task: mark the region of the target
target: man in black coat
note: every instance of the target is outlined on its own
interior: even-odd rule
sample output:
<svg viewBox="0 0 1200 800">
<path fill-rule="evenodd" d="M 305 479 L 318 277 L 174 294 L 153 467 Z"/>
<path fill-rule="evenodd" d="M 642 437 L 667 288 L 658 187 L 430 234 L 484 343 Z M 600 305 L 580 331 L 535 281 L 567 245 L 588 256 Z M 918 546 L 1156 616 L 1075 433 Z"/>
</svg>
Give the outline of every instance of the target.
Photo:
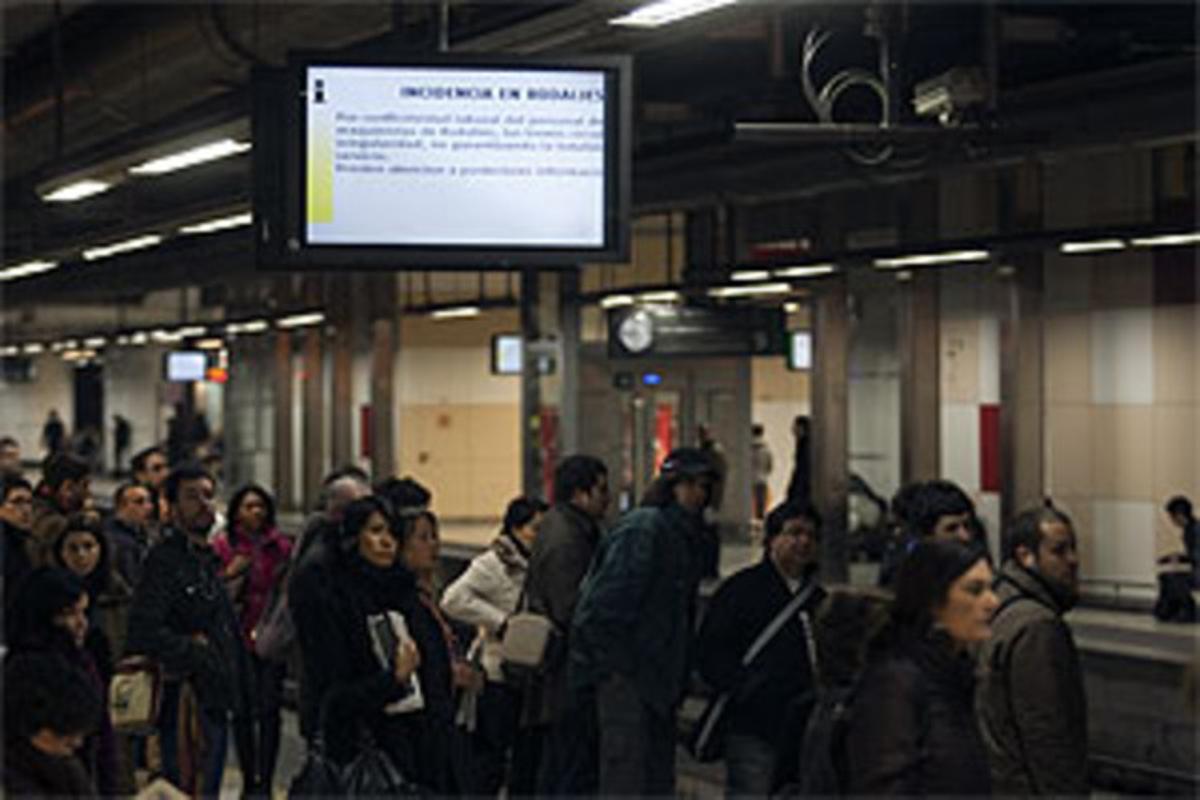
<svg viewBox="0 0 1200 800">
<path fill-rule="evenodd" d="M 597 783 L 595 706 L 589 702 L 573 703 L 567 683 L 566 638 L 580 593 L 580 588 L 601 535 L 600 525 L 609 504 L 607 467 L 598 459 L 584 454 L 567 457 L 555 470 L 555 503 L 545 516 L 532 551 L 525 586 L 526 604 L 531 611 L 546 615 L 563 635 L 562 657 L 548 666 L 541 680 L 531 687 L 525 710 L 525 724 L 544 732 L 544 745 L 538 779 L 539 795 L 594 794 Z"/>
<path fill-rule="evenodd" d="M 697 665 L 704 680 L 718 692 L 729 692 L 732 699 L 726 709 L 724 752 L 728 769 L 727 790 L 731 796 L 767 796 L 788 776 L 780 761 L 784 745 L 796 743 L 803 734 L 800 700 L 814 688 L 813 616 L 825 593 L 816 587 L 769 640 L 746 668 L 741 663 L 749 648 L 788 605 L 817 578 L 821 518 L 813 507 L 790 500 L 772 510 L 765 521 L 764 560 L 731 576 L 716 593 L 705 616 L 697 644 Z"/>
<path fill-rule="evenodd" d="M 114 493 L 114 512 L 106 522 L 104 530 L 108 540 L 113 567 L 130 587 L 136 587 L 141 579 L 143 565 L 148 555 L 151 545 L 149 525 L 155 511 L 153 497 L 149 488 L 139 483 L 123 483 Z"/>
<path fill-rule="evenodd" d="M 18 474 L 0 475 L 0 535 L 2 539 L 4 581 L 3 594 L 4 606 L 6 613 L 17 584 L 34 569 L 29 554 L 33 512 L 33 497 L 31 484 Z"/>
<path fill-rule="evenodd" d="M 172 471 L 165 485 L 171 512 L 170 524 L 162 542 L 152 549 L 146 561 L 142 580 L 136 590 L 130 614 L 127 644 L 127 652 L 149 656 L 159 662 L 170 677 L 165 683 L 159 726 L 164 772 L 167 778 L 182 788 L 179 749 L 181 698 L 185 682 L 194 693 L 198 707 L 197 718 L 204 740 L 193 743 L 199 751 L 190 753 L 200 774 L 198 790 L 207 796 L 218 793 L 224 766 L 229 714 L 241 712 L 245 702 L 246 655 L 233 607 L 226 592 L 218 558 L 206 541 L 215 516 L 213 479 L 199 465 L 185 464 Z"/>
</svg>

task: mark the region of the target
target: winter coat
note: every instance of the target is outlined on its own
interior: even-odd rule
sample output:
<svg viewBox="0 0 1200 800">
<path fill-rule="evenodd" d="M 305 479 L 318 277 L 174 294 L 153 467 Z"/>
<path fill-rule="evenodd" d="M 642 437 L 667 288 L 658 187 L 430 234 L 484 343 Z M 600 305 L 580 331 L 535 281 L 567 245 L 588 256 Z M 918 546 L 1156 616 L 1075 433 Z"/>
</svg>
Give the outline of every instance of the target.
<svg viewBox="0 0 1200 800">
<path fill-rule="evenodd" d="M 235 604 L 243 637 L 248 649 L 253 647 L 253 632 L 270 602 L 272 595 L 290 561 L 292 539 L 273 528 L 257 536 L 233 534 L 227 530 L 213 539 L 212 548 L 220 560 L 223 571 L 239 554 L 250 559 L 250 566 L 242 576 L 236 579 L 238 586 Z"/>
<path fill-rule="evenodd" d="M 673 504 L 664 508 L 650 507 L 637 509 L 625 515 L 601 542 L 592 567 L 587 576 L 571 628 L 569 654 L 571 690 L 581 692 L 600 684 L 617 673 L 633 683 L 642 702 L 660 716 L 669 717 L 681 701 L 690 669 L 690 655 L 696 593 L 700 574 L 697 548 L 703 519 Z"/>
<path fill-rule="evenodd" d="M 140 581 L 143 565 L 148 555 L 151 545 L 149 534 L 144 530 L 136 529 L 114 516 L 106 522 L 105 527 L 113 568 L 130 587 L 135 587 Z"/>
<path fill-rule="evenodd" d="M 4 791 L 9 797 L 36 800 L 44 798 L 97 798 L 98 794 L 82 762 L 76 756 L 60 757 L 44 754 L 24 739 L 10 739 L 5 742 L 2 781 Z"/>
<path fill-rule="evenodd" d="M 907 795 L 986 795 L 990 793 L 987 753 L 977 727 L 973 707 L 974 677 L 972 660 L 968 655 L 954 652 L 946 636 L 933 633 L 924 639 L 899 645 L 867 668 L 854 701 L 846 741 L 851 793 L 886 796 Z"/>
<path fill-rule="evenodd" d="M 481 662 L 490 681 L 501 682 L 505 679 L 501 669 L 501 642 L 497 632 L 517 609 L 528 570 L 528 550 L 510 534 L 503 534 L 495 539 L 488 550 L 473 559 L 461 576 L 445 589 L 440 604 L 445 613 L 461 622 L 482 628 L 485 632 Z"/>
<path fill-rule="evenodd" d="M 0 520 L 0 538 L 2 536 L 4 581 L 3 590 L 3 603 L 6 611 L 9 607 L 18 585 L 24 577 L 33 571 L 34 566 L 29 554 L 31 534 L 27 531 Z"/>
<path fill-rule="evenodd" d="M 978 718 L 989 753 L 994 787 L 998 793 L 1018 795 L 1086 795 L 1090 792 L 1087 777 L 1087 711 L 1082 670 L 1072 634 L 1062 616 L 1072 603 L 1056 593 L 1040 578 L 1011 561 L 1004 565 L 997 582 L 997 594 L 1002 603 L 992 622 L 993 634 L 979 653 L 980 681 L 977 692 Z"/>
<path fill-rule="evenodd" d="M 241 712 L 245 701 L 244 693 L 248 664 L 235 613 L 221 580 L 219 559 L 207 545 L 199 545 L 180 532 L 168 531 L 166 538 L 151 550 L 146 562 L 142 583 L 136 588 L 130 612 L 126 646 L 127 653 L 147 655 L 158 660 L 169 675 L 191 680 L 201 707 L 210 713 Z"/>
<path fill-rule="evenodd" d="M 580 591 L 601 535 L 599 524 L 578 508 L 568 503 L 558 503 L 546 513 L 530 556 L 525 588 L 529 610 L 547 616 L 565 637 L 563 652 L 569 642 L 571 621 L 580 597 Z M 527 725 L 548 725 L 559 719 L 568 708 L 569 696 L 566 658 L 560 658 L 547 665 L 542 677 L 530 685 L 523 722 Z"/>
<path fill-rule="evenodd" d="M 710 603 L 697 641 L 696 660 L 701 677 L 718 692 L 732 692 L 732 701 L 727 711 L 726 729 L 728 733 L 753 736 L 768 744 L 781 745 L 780 738 L 789 724 L 789 707 L 814 687 L 811 650 L 813 616 L 825 594 L 823 590 L 815 590 L 797 614 L 791 617 L 758 655 L 748 670 L 742 668 L 742 659 L 749 647 L 795 596 L 774 564 L 766 557 L 759 564 L 743 569 L 724 582 Z M 814 574 L 804 580 L 815 580 Z"/>
</svg>

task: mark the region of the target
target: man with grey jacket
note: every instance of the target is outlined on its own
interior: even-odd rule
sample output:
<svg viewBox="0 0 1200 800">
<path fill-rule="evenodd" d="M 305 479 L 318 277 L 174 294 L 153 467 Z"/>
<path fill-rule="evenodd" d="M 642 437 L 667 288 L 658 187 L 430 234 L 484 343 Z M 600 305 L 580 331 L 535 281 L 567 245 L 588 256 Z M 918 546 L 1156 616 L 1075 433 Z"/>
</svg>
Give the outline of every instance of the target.
<svg viewBox="0 0 1200 800">
<path fill-rule="evenodd" d="M 996 592 L 1001 603 L 992 620 L 993 633 L 980 652 L 981 678 L 977 686 L 977 713 L 990 756 L 993 790 L 999 795 L 1087 795 L 1087 708 L 1079 656 L 1070 629 L 1062 617 L 1078 600 L 1078 559 L 1075 533 L 1069 516 L 1051 506 L 1024 511 L 1014 521 L 1008 535 L 1007 559 L 997 577 Z"/>
<path fill-rule="evenodd" d="M 544 741 L 537 783 L 539 795 L 551 796 L 595 794 L 598 780 L 597 751 L 597 727 L 594 704 L 572 697 L 567 681 L 566 640 L 580 595 L 581 586 L 601 537 L 601 523 L 609 506 L 608 470 L 601 460 L 588 455 L 574 455 L 564 459 L 555 472 L 554 503 L 542 521 L 541 530 L 531 552 L 525 590 L 528 610 L 548 616 L 564 639 L 557 658 L 545 667 L 542 677 L 531 686 L 525 705 L 523 723 L 542 732 Z"/>
</svg>

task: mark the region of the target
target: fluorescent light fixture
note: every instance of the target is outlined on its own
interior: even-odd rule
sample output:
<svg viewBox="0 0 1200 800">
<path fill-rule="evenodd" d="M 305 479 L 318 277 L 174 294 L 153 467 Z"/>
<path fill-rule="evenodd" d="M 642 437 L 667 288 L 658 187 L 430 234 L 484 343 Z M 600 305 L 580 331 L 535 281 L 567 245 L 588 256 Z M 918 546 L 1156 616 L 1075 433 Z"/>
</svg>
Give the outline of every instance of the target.
<svg viewBox="0 0 1200 800">
<path fill-rule="evenodd" d="M 143 331 L 139 331 L 130 335 L 129 340 L 130 345 L 141 346 L 147 344 L 149 340 L 149 335 Z"/>
<path fill-rule="evenodd" d="M 62 353 L 62 358 L 67 361 L 85 361 L 96 357 L 96 351 L 89 349 L 71 349 Z"/>
<path fill-rule="evenodd" d="M 200 340 L 195 345 L 197 349 L 206 350 L 219 350 L 224 348 L 224 343 L 222 339 L 213 337 Z"/>
<path fill-rule="evenodd" d="M 192 326 L 185 326 L 178 329 L 173 334 L 179 338 L 191 338 L 205 336 L 208 330 L 203 326 L 194 325 Z"/>
<path fill-rule="evenodd" d="M 159 328 L 150 332 L 149 336 L 152 341 L 159 343 L 172 343 L 180 341 L 183 337 L 174 332 Z"/>
<path fill-rule="evenodd" d="M 55 269 L 59 266 L 58 262 L 37 260 L 34 260 L 0 270 L 0 281 L 7 281 L 30 276 L 46 272 Z"/>
<path fill-rule="evenodd" d="M 921 254 L 906 256 L 874 259 L 874 267 L 882 269 L 896 269 L 919 266 L 929 266 L 986 261 L 990 258 L 990 251 L 981 250 L 965 250 L 928 254 Z"/>
<path fill-rule="evenodd" d="M 20 354 L 20 347 L 14 345 L 11 345 L 0 348 L 0 356 L 7 357 L 16 356 Z"/>
<path fill-rule="evenodd" d="M 740 270 L 732 273 L 730 277 L 735 282 L 767 281 L 771 276 L 768 270 Z"/>
<path fill-rule="evenodd" d="M 131 340 L 130 336 L 122 334 L 117 336 L 114 343 L 118 346 L 127 346 L 131 344 Z"/>
<path fill-rule="evenodd" d="M 800 303 L 792 302 L 788 302 L 783 305 L 785 313 L 798 313 L 801 309 Z"/>
<path fill-rule="evenodd" d="M 1135 238 L 1130 241 L 1132 245 L 1140 247 L 1173 246 L 1196 244 L 1200 243 L 1200 231 L 1195 232 L 1158 235 L 1154 236 Z"/>
<path fill-rule="evenodd" d="M 600 300 L 599 305 L 604 309 L 609 309 L 633 305 L 635 301 L 634 297 L 629 294 L 615 294 L 606 296 Z"/>
<path fill-rule="evenodd" d="M 707 12 L 737 2 L 737 0 L 659 0 L 641 6 L 626 14 L 609 20 L 610 24 L 630 27 L 647 28 L 654 28 Z"/>
<path fill-rule="evenodd" d="M 781 278 L 803 278 L 814 277 L 831 274 L 837 271 L 836 265 L 828 263 L 788 267 L 775 269 L 773 272 L 774 277 Z"/>
<path fill-rule="evenodd" d="M 43 353 L 45 349 L 43 345 L 39 343 L 27 343 L 22 348 L 22 353 L 26 355 L 35 355 Z"/>
<path fill-rule="evenodd" d="M 163 237 L 156 234 L 149 234 L 110 244 L 84 249 L 82 254 L 84 259 L 90 261 L 155 246 L 162 242 Z"/>
<path fill-rule="evenodd" d="M 84 339 L 83 342 L 84 347 L 91 349 L 103 348 L 107 343 L 107 339 L 102 336 L 96 336 L 94 337 L 89 337 Z"/>
<path fill-rule="evenodd" d="M 768 283 L 763 284 L 717 287 L 708 290 L 708 296 L 715 298 L 726 298 L 786 294 L 791 292 L 791 286 L 786 283 Z"/>
<path fill-rule="evenodd" d="M 179 228 L 178 232 L 182 234 L 202 234 L 226 230 L 244 226 L 251 224 L 253 219 L 252 213 L 247 211 L 242 213 L 212 219 L 202 222 L 186 225 Z"/>
<path fill-rule="evenodd" d="M 217 141 L 191 148 L 177 153 L 147 161 L 129 168 L 130 173 L 136 175 L 159 175 L 187 168 L 211 161 L 239 154 L 250 149 L 251 145 L 247 142 L 239 142 L 230 138 Z"/>
<path fill-rule="evenodd" d="M 112 183 L 91 179 L 86 179 L 73 182 L 60 187 L 42 196 L 42 200 L 48 202 L 72 202 L 84 199 L 104 192 L 111 188 Z"/>
<path fill-rule="evenodd" d="M 481 312 L 479 306 L 459 306 L 435 310 L 430 313 L 432 319 L 439 320 L 469 318 L 478 316 Z"/>
<path fill-rule="evenodd" d="M 252 334 L 266 332 L 269 328 L 269 324 L 268 320 L 258 319 L 241 322 L 226 323 L 225 330 L 227 334 Z"/>
<path fill-rule="evenodd" d="M 1064 254 L 1082 254 L 1100 252 L 1109 252 L 1123 250 L 1127 246 L 1123 239 L 1103 239 L 1090 241 L 1070 242 L 1063 243 L 1060 247 L 1060 252 Z"/>
<path fill-rule="evenodd" d="M 682 296 L 679 291 L 671 290 L 661 290 L 645 292 L 638 295 L 638 300 L 648 303 L 677 303 L 682 300 Z"/>
<path fill-rule="evenodd" d="M 309 312 L 280 318 L 276 321 L 276 325 L 280 328 L 288 329 L 316 325 L 324 321 L 325 317 L 322 312 Z"/>
</svg>

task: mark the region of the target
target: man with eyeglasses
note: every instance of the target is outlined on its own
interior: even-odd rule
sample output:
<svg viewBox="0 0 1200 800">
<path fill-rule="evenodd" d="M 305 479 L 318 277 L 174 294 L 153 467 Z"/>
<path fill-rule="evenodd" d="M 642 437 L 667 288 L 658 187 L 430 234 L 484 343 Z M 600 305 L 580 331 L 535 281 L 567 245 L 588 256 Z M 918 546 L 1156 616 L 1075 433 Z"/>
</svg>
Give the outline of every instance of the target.
<svg viewBox="0 0 1200 800">
<path fill-rule="evenodd" d="M 33 515 L 33 496 L 31 483 L 19 475 L 9 473 L 0 475 L 0 528 L 3 547 L 2 551 L 4 575 L 3 596 L 4 607 L 7 612 L 16 585 L 34 568 L 30 557 L 31 539 L 30 529 Z"/>
<path fill-rule="evenodd" d="M 124 483 L 114 493 L 114 512 L 105 525 L 113 567 L 130 587 L 134 587 L 140 582 L 143 564 L 149 552 L 152 543 L 149 531 L 149 523 L 154 515 L 153 500 L 149 488 L 137 483 Z"/>
<path fill-rule="evenodd" d="M 173 469 L 164 486 L 170 509 L 170 519 L 162 541 L 150 550 L 130 611 L 127 652 L 157 659 L 169 677 L 165 683 L 158 728 L 165 776 L 178 787 L 196 795 L 215 796 L 220 789 L 227 743 L 229 714 L 242 712 L 245 694 L 246 658 L 234 610 L 221 579 L 220 561 L 208 545 L 207 534 L 215 518 L 215 486 L 212 477 L 198 464 L 185 464 Z M 179 734 L 181 728 L 201 731 L 196 739 L 181 743 Z M 188 777 L 181 768 L 189 762 L 198 774 Z M 195 707 L 186 701 L 194 692 Z M 182 714 L 195 715 L 181 721 Z"/>
</svg>

